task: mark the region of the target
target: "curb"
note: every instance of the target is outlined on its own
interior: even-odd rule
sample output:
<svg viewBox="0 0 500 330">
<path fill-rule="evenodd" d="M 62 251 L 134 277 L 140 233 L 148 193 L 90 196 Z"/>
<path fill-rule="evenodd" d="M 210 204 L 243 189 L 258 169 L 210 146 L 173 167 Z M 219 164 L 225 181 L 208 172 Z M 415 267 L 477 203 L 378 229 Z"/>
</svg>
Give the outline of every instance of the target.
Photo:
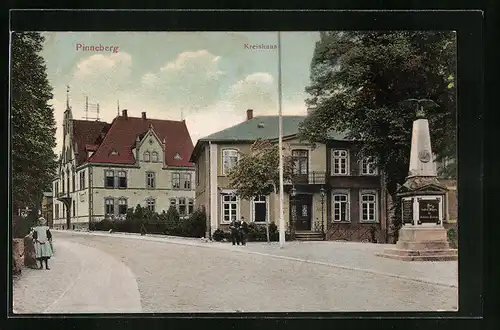
<svg viewBox="0 0 500 330">
<path fill-rule="evenodd" d="M 336 264 L 318 261 L 278 255 L 240 249 L 236 249 L 231 246 L 219 248 L 225 244 L 223 243 L 210 246 L 205 243 L 217 243 L 212 241 L 204 242 L 192 242 L 194 243 L 181 242 L 183 237 L 168 236 L 162 235 L 156 235 L 157 237 L 150 235 L 141 236 L 134 233 L 128 233 L 122 236 L 106 233 L 108 232 L 72 232 L 79 234 L 85 234 L 97 236 L 124 238 L 128 238 L 132 239 L 141 237 L 160 238 L 165 238 L 161 240 L 148 240 L 159 242 L 182 245 L 188 245 L 209 248 L 218 248 L 222 250 L 271 257 L 279 259 L 302 262 L 338 268 L 340 269 L 360 272 L 382 276 L 392 277 L 394 278 L 427 284 L 453 288 L 458 288 L 458 285 L 437 282 L 427 279 L 414 278 L 402 275 L 395 274 L 376 271 L 376 270 L 365 269 L 340 265 Z M 199 238 L 192 238 L 190 239 L 186 239 L 186 241 L 199 240 Z M 174 238 L 179 241 L 169 241 L 168 238 Z M 68 233 L 68 231 L 62 231 Z"/>
</svg>

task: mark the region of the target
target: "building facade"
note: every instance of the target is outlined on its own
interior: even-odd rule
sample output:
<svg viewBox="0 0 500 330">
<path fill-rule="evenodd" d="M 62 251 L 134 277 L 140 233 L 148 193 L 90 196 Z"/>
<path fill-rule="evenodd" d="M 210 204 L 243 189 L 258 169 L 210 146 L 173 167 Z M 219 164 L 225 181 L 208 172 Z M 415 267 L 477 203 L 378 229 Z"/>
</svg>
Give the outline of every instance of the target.
<svg viewBox="0 0 500 330">
<path fill-rule="evenodd" d="M 384 194 L 381 187 L 381 178 L 377 170 L 369 160 L 356 160 L 357 143 L 346 139 L 344 134 L 332 134 L 329 143 L 313 145 L 299 140 L 297 136 L 299 124 L 306 118 L 302 116 L 283 116 L 283 138 L 284 154 L 294 157 L 294 180 L 285 183 L 284 192 L 284 217 L 288 229 L 292 228 L 297 234 L 314 233 L 322 233 L 330 240 L 370 240 L 374 229 L 378 240 L 384 240 L 383 231 L 387 228 L 384 204 Z M 219 228 L 227 229 L 231 219 L 245 217 L 247 221 L 264 224 L 268 222 L 279 223 L 279 195 L 273 193 L 267 196 L 259 196 L 251 200 L 242 200 L 237 196 L 227 177 L 228 170 L 237 163 L 239 152 L 247 152 L 254 141 L 260 138 L 277 142 L 278 116 L 265 116 L 253 117 L 253 110 L 247 110 L 247 121 L 198 140 L 190 160 L 196 164 L 196 206 L 206 209 L 207 215 L 207 236 Z"/>
<path fill-rule="evenodd" d="M 110 123 L 98 121 L 78 120 L 73 119 L 69 104 L 64 114 L 63 133 L 63 144 L 57 177 L 53 180 L 53 192 L 54 196 L 53 209 L 54 227 L 62 229 L 88 228 L 89 224 L 107 218 L 119 220 L 124 218 L 128 208 L 134 208 L 138 205 L 159 213 L 174 205 L 182 216 L 187 216 L 194 211 L 194 186 L 195 178 L 194 165 L 188 161 L 194 147 L 184 121 L 149 119 L 144 111 L 141 117 L 129 117 L 126 109 Z"/>
</svg>

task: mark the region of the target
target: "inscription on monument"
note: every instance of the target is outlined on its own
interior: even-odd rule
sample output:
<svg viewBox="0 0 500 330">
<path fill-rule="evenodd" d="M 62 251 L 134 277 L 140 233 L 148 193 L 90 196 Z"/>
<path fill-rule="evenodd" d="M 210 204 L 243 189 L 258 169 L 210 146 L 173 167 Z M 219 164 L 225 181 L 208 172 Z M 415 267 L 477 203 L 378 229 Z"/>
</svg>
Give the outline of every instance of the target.
<svg viewBox="0 0 500 330">
<path fill-rule="evenodd" d="M 413 199 L 408 199 L 410 200 L 403 200 L 402 205 L 402 220 L 403 224 L 412 223 L 413 223 Z"/>
<path fill-rule="evenodd" d="M 439 224 L 439 199 L 436 199 L 432 200 L 419 200 L 419 223 L 435 223 Z"/>
</svg>

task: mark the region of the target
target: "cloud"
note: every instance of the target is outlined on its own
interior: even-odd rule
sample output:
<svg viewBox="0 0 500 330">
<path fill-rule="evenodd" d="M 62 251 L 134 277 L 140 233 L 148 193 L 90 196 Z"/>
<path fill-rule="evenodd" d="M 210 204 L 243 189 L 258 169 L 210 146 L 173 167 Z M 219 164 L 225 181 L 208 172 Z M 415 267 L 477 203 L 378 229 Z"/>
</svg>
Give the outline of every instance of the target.
<svg viewBox="0 0 500 330">
<path fill-rule="evenodd" d="M 129 90 L 133 87 L 131 80 L 132 57 L 128 53 L 122 52 L 114 54 L 94 54 L 84 59 L 77 63 L 73 78 L 70 83 L 71 89 L 97 100 L 104 100 L 118 93 Z"/>
<path fill-rule="evenodd" d="M 243 79 L 235 83 L 230 89 L 228 95 L 229 100 L 235 109 L 258 109 L 261 111 L 272 111 L 277 109 L 277 105 L 278 89 L 277 84 L 271 74 L 262 72 L 257 72 L 247 76 Z"/>
<path fill-rule="evenodd" d="M 205 50 L 199 50 L 197 51 L 189 51 L 181 53 L 173 60 L 166 63 L 156 72 L 148 72 L 141 77 L 141 86 L 139 93 L 146 98 L 153 98 L 158 102 L 163 104 L 167 107 L 184 107 L 193 110 L 197 110 L 202 109 L 211 105 L 218 100 L 219 90 L 219 78 L 225 74 L 219 67 L 221 58 Z"/>
</svg>

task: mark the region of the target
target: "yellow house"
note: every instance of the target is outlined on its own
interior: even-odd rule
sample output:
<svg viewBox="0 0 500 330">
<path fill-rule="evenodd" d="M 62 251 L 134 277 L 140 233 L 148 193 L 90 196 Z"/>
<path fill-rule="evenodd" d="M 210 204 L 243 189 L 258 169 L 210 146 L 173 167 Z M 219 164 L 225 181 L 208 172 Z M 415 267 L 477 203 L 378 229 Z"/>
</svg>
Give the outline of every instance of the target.
<svg viewBox="0 0 500 330">
<path fill-rule="evenodd" d="M 253 110 L 247 110 L 247 120 L 239 124 L 198 140 L 190 159 L 196 165 L 195 203 L 197 207 L 205 210 L 207 214 L 207 236 L 220 228 L 225 230 L 233 218 L 240 219 L 244 217 L 246 221 L 264 224 L 270 222 L 279 223 L 279 194 L 272 194 L 268 196 L 258 196 L 250 200 L 240 199 L 235 193 L 235 188 L 231 187 L 227 176 L 228 170 L 238 162 L 239 152 L 247 152 L 254 141 L 260 138 L 277 142 L 278 136 L 278 116 L 253 116 Z M 284 195 L 284 218 L 288 231 L 290 219 L 293 219 L 293 228 L 299 236 L 311 238 L 317 233 L 319 238 L 332 227 L 330 223 L 333 219 L 334 209 L 328 205 L 333 202 L 332 191 L 329 183 L 330 175 L 327 170 L 330 166 L 329 152 L 324 144 L 312 145 L 297 138 L 299 125 L 306 116 L 283 116 L 283 138 L 284 152 L 295 159 L 295 182 L 285 182 Z M 340 142 L 344 139 L 339 133 L 335 138 Z M 333 237 L 327 235 L 327 239 L 337 239 Z M 350 210 L 347 205 L 344 211 Z M 380 213 L 380 207 L 375 208 Z M 374 218 L 380 222 L 378 216 Z M 351 209 L 358 210 L 357 206 Z"/>
</svg>

